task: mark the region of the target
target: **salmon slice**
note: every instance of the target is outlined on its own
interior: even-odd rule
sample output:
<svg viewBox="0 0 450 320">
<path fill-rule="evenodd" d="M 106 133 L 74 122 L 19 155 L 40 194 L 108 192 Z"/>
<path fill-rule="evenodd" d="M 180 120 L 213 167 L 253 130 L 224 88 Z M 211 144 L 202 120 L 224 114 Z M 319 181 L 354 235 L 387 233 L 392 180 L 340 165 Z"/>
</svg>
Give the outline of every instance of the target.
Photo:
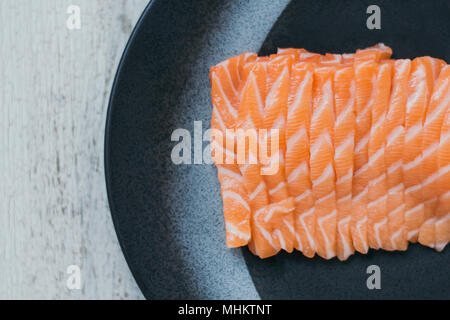
<svg viewBox="0 0 450 320">
<path fill-rule="evenodd" d="M 412 243 L 417 242 L 419 234 L 419 229 L 426 219 L 422 187 L 423 173 L 422 140 L 423 142 L 423 124 L 428 103 L 433 89 L 434 79 L 434 69 L 429 57 L 421 57 L 413 60 L 412 65 L 412 69 L 408 87 L 408 97 L 405 121 L 405 144 L 403 160 L 403 174 L 405 186 L 405 223 L 407 230 L 407 239 Z"/>
<path fill-rule="evenodd" d="M 438 251 L 442 251 L 450 240 L 450 189 L 449 185 L 450 177 L 450 108 L 447 108 L 445 118 L 441 130 L 438 158 L 439 163 L 438 194 L 440 195 L 439 202 L 436 212 L 435 231 L 435 249 Z M 444 100 L 448 107 L 449 94 L 447 93 Z"/>
<path fill-rule="evenodd" d="M 251 230 L 250 221 L 251 211 L 249 205 L 248 195 L 244 183 L 243 178 L 236 163 L 226 164 L 223 158 L 216 158 L 213 154 L 218 170 L 218 177 L 221 184 L 221 190 L 223 202 L 223 208 L 226 231 L 226 245 L 231 248 L 247 245 L 251 237 Z M 211 128 L 221 132 L 221 137 L 212 136 L 212 145 L 215 145 L 215 150 L 222 155 L 227 152 L 224 143 L 225 131 L 234 127 L 237 120 L 237 107 L 239 103 L 239 94 L 238 90 L 240 78 L 239 72 L 239 63 L 253 58 L 255 56 L 245 54 L 227 60 L 211 69 L 210 75 L 212 87 L 212 98 L 213 110 Z M 230 150 L 233 154 L 235 150 Z"/>
<path fill-rule="evenodd" d="M 268 61 L 268 57 L 257 57 L 256 54 L 252 54 L 256 56 L 253 59 L 253 57 L 242 63 L 243 64 L 240 73 L 240 80 L 241 78 L 239 89 L 240 87 L 239 93 L 240 91 L 240 101 L 242 101 L 242 96 L 244 91 L 243 88 L 245 87 L 249 75 L 255 65 L 260 62 L 266 62 Z M 240 108 L 239 106 L 238 109 Z"/>
<path fill-rule="evenodd" d="M 285 155 L 286 159 L 285 172 L 287 179 L 288 189 L 290 196 L 294 197 L 296 208 L 294 213 L 294 217 L 296 236 L 295 248 L 303 253 L 306 257 L 313 257 L 315 254 L 315 233 L 314 200 L 310 176 L 310 166 L 309 161 L 310 157 L 309 134 L 312 103 L 313 71 L 313 65 L 306 63 L 297 63 L 293 65 L 291 75 L 286 128 L 286 150 Z"/>
<path fill-rule="evenodd" d="M 337 70 L 334 77 L 334 89 L 336 120 L 334 130 L 334 139 L 335 151 L 334 158 L 336 178 L 336 186 L 337 208 L 338 213 L 337 220 L 337 256 L 342 262 L 355 252 L 350 231 L 350 223 L 352 208 L 352 187 L 353 165 L 353 156 L 355 132 L 355 84 L 353 67 L 342 67 Z"/>
<path fill-rule="evenodd" d="M 239 101 L 241 101 L 242 100 L 243 88 L 245 84 L 252 67 L 257 59 L 258 59 L 257 55 L 254 53 L 246 53 L 239 56 L 238 55 L 237 69 L 237 73 L 236 78 L 237 76 L 238 80 L 236 87 L 238 88 L 239 97 Z M 239 109 L 239 103 L 236 108 Z"/>
<path fill-rule="evenodd" d="M 278 56 L 287 55 L 289 55 L 293 57 L 295 62 L 303 62 L 316 63 L 320 63 L 320 61 L 324 59 L 325 56 L 318 53 L 310 52 L 304 49 L 295 49 L 289 48 L 287 49 L 278 49 Z"/>
<path fill-rule="evenodd" d="M 256 230 L 253 234 L 256 250 L 255 254 L 263 259 L 274 255 L 282 248 L 287 247 L 284 236 L 285 235 L 293 232 L 293 226 L 287 222 L 292 216 L 292 214 L 295 209 L 295 204 L 293 198 L 288 198 L 277 203 L 273 203 L 265 206 L 255 212 L 253 220 L 253 226 Z"/>
<path fill-rule="evenodd" d="M 439 188 L 437 184 L 439 175 L 439 144 L 441 129 L 450 101 L 449 83 L 450 75 L 450 66 L 445 66 L 441 71 L 433 91 L 434 91 L 427 109 L 426 118 L 423 127 L 422 154 L 423 160 L 423 175 L 424 179 L 422 183 L 425 211 L 425 221 L 420 228 L 418 241 L 425 246 L 434 247 L 436 242 L 435 237 L 435 226 L 436 218 L 435 213 L 439 198 L 439 194 L 435 191 Z"/>
<path fill-rule="evenodd" d="M 385 157 L 384 155 L 388 191 L 386 208 L 388 213 L 388 226 L 389 238 L 392 250 L 406 250 L 408 245 L 406 233 L 406 229 L 404 225 L 404 192 L 402 162 L 403 155 L 405 130 L 404 125 L 404 121 L 406 106 L 408 82 L 411 69 L 411 60 L 396 60 L 393 66 L 393 70 L 392 87 L 390 101 L 388 107 L 385 125 L 385 132 L 386 136 L 385 143 Z"/>
<path fill-rule="evenodd" d="M 266 97 L 264 113 L 264 127 L 267 131 L 267 136 L 259 139 L 260 155 L 268 155 L 266 159 L 260 158 L 261 162 L 264 166 L 264 179 L 268 188 L 270 203 L 277 203 L 286 199 L 289 197 L 284 167 L 285 167 L 285 161 L 284 157 L 286 148 L 285 135 L 287 104 L 289 89 L 290 72 L 292 63 L 292 56 L 285 55 L 272 57 L 267 63 L 267 76 L 266 89 L 267 93 Z M 283 238 L 283 249 L 288 252 L 292 252 L 295 245 L 295 233 L 293 217 L 293 213 L 284 217 L 286 223 L 293 226 L 285 230 L 288 234 L 282 234 Z M 271 136 L 272 130 L 277 130 L 277 136 Z M 271 151 L 275 151 L 274 155 Z"/>
<path fill-rule="evenodd" d="M 330 258 L 337 255 L 340 260 L 345 260 L 354 252 L 354 248 L 349 228 L 349 224 L 351 216 L 351 179 L 353 168 L 354 128 L 348 128 L 350 121 L 354 127 L 354 92 L 349 92 L 352 84 L 354 89 L 354 83 L 350 83 L 348 79 L 353 80 L 353 68 L 347 68 L 333 76 L 332 84 L 337 87 L 332 90 L 338 89 L 335 106 L 336 116 L 332 107 L 332 116 L 337 122 L 337 114 L 340 115 L 338 126 L 329 128 L 332 138 L 334 151 L 332 160 L 334 169 L 335 181 L 335 188 L 334 192 L 329 199 L 325 198 L 330 204 L 334 202 L 333 207 L 336 210 L 324 218 L 330 218 L 328 234 L 328 238 L 332 240 L 332 250 L 327 248 L 326 258 Z M 354 55 L 327 54 L 319 57 L 318 62 L 321 66 L 326 66 L 335 67 L 339 69 L 352 60 Z M 320 218 L 316 217 L 316 235 L 317 233 L 317 228 L 322 229 L 318 222 Z M 317 60 L 317 55 L 311 58 Z M 317 202 L 321 206 L 321 200 Z M 350 181 L 346 180 L 349 176 Z M 333 93 L 331 97 L 333 100 Z"/>
<path fill-rule="evenodd" d="M 342 55 L 340 54 L 336 54 L 326 53 L 325 55 L 321 57 L 320 62 L 323 65 L 334 65 L 341 64 L 343 60 Z"/>
<path fill-rule="evenodd" d="M 383 63 L 378 66 L 377 75 L 375 81 L 373 91 L 373 104 L 371 110 L 371 123 L 370 134 L 368 144 L 368 167 L 369 175 L 368 194 L 369 202 L 367 207 L 368 213 L 368 240 L 370 248 L 379 249 L 392 249 L 390 245 L 388 230 L 387 197 L 387 182 L 385 162 L 385 133 L 386 111 L 390 97 L 391 85 L 391 63 Z"/>
<path fill-rule="evenodd" d="M 307 83 L 302 86 L 299 85 L 299 79 L 304 79 L 306 70 L 312 70 L 315 65 L 335 65 L 340 64 L 343 60 L 342 55 L 334 54 L 328 54 L 322 55 L 308 52 L 304 49 L 279 49 L 278 55 L 289 55 L 298 61 L 296 70 L 300 76 L 300 78 L 296 75 L 291 78 L 291 86 L 290 105 L 293 113 L 288 116 L 289 128 L 286 135 L 292 140 L 286 153 L 286 162 L 290 164 L 286 169 L 286 176 L 288 180 L 289 194 L 295 196 L 296 202 L 295 224 L 296 226 L 296 249 L 303 252 L 304 256 L 311 257 L 315 255 L 315 243 L 314 236 L 315 232 L 314 201 L 314 197 L 311 190 L 311 186 L 309 162 L 309 137 L 308 137 L 311 103 L 312 76 L 308 76 Z M 303 95 L 295 97 L 296 94 Z M 301 90 L 298 94 L 297 90 Z"/>
<path fill-rule="evenodd" d="M 247 77 L 246 83 L 243 90 L 241 104 L 239 109 L 238 124 L 237 126 L 244 135 L 245 139 L 238 138 L 238 159 L 240 154 L 244 153 L 245 161 L 239 165 L 249 196 L 250 207 L 252 212 L 251 219 L 251 226 L 252 238 L 249 244 L 249 249 L 256 255 L 262 257 L 266 257 L 274 255 L 278 253 L 280 248 L 273 243 L 277 243 L 276 239 L 267 238 L 268 231 L 264 229 L 264 225 L 256 223 L 256 212 L 264 208 L 269 205 L 269 198 L 266 184 L 261 173 L 261 166 L 258 160 L 257 144 L 258 140 L 257 130 L 263 128 L 264 122 L 264 103 L 266 96 L 266 80 L 267 76 L 265 62 L 257 62 L 253 66 Z M 239 140 L 246 141 L 244 150 L 240 150 L 239 145 Z"/>
<path fill-rule="evenodd" d="M 277 76 L 281 74 L 280 78 L 282 77 L 286 62 L 290 65 L 292 59 L 298 58 L 299 60 L 316 61 L 320 60 L 321 64 L 336 64 L 340 63 L 342 59 L 341 55 L 329 54 L 322 56 L 314 54 L 305 56 L 306 50 L 301 49 L 296 51 L 290 50 L 285 50 L 283 55 L 272 55 L 271 60 L 268 64 L 269 68 L 269 80 L 271 67 L 275 70 L 274 75 L 268 82 L 274 82 Z M 310 220 L 314 221 L 312 216 L 311 203 L 314 199 L 312 194 L 308 194 L 306 199 L 310 202 L 305 203 L 308 210 L 305 211 L 305 204 L 297 206 L 296 223 L 299 230 L 295 232 L 296 246 L 297 249 L 303 249 L 300 237 L 300 233 L 310 237 L 310 239 L 305 246 L 305 255 L 309 256 L 314 255 L 311 238 L 312 231 L 310 230 L 313 226 Z M 285 111 L 283 113 L 284 117 L 278 118 L 281 120 L 275 120 L 277 115 L 283 110 L 285 96 L 278 86 L 273 86 L 270 90 L 276 90 L 273 94 L 269 92 L 266 104 L 266 118 L 270 118 L 265 124 L 267 129 L 272 128 L 278 128 L 285 123 Z M 269 194 L 271 197 L 271 202 L 275 202 L 286 198 L 285 188 L 286 186 L 286 178 L 279 173 L 278 177 L 268 176 L 266 179 L 268 186 L 272 180 L 272 186 L 269 186 Z M 280 138 L 280 148 L 285 151 L 284 137 Z M 284 168 L 284 161 L 280 157 L 280 167 Z M 301 196 L 298 192 L 292 191 L 296 198 Z M 296 168 L 299 166 L 304 166 L 303 162 L 298 162 Z M 286 235 L 286 239 L 291 240 L 290 235 Z M 280 85 L 284 87 L 284 83 L 280 81 Z M 274 69 L 273 62 L 277 62 Z M 270 103 L 270 101 L 275 101 L 275 103 Z M 291 243 L 287 240 L 287 245 Z M 268 110 L 277 110 L 271 112 Z M 288 248 L 289 253 L 291 248 Z"/>
<path fill-rule="evenodd" d="M 369 200 L 368 195 L 369 172 L 368 167 L 368 145 L 370 133 L 371 119 L 371 110 L 373 103 L 372 93 L 374 80 L 376 75 L 376 70 L 377 64 L 372 61 L 364 61 L 362 62 L 355 62 L 355 72 L 356 102 L 355 106 L 356 114 L 354 160 L 354 173 L 352 185 L 352 212 L 350 228 L 354 247 L 359 253 L 367 253 L 369 248 L 367 231 L 368 215 L 367 209 Z"/>
<path fill-rule="evenodd" d="M 436 179 L 439 169 L 438 156 L 440 129 L 445 116 L 445 112 L 449 104 L 444 99 L 448 93 L 446 92 L 448 84 L 449 71 L 441 68 L 446 64 L 442 60 L 431 58 L 429 60 L 432 65 L 434 78 L 439 77 L 433 85 L 433 94 L 428 105 L 423 125 L 422 136 L 422 192 L 424 204 L 424 218 L 425 222 L 420 226 L 418 241 L 422 244 L 433 248 L 435 244 L 435 219 L 436 207 L 439 199 L 436 193 Z"/>
<path fill-rule="evenodd" d="M 269 198 L 272 203 L 281 201 L 289 197 L 284 172 L 285 131 L 287 104 L 289 89 L 290 72 L 292 60 L 289 56 L 280 56 L 270 60 L 267 64 L 267 93 L 264 112 L 264 129 L 270 130 L 275 129 L 279 130 L 278 147 L 278 153 L 271 155 L 269 146 L 272 144 L 269 131 L 268 134 L 269 138 L 267 148 L 268 162 L 265 166 L 270 167 L 272 161 L 278 162 L 278 166 L 272 167 L 277 169 L 264 176 L 267 185 L 269 189 Z M 263 143 L 262 147 L 266 147 Z"/>
<path fill-rule="evenodd" d="M 352 239 L 355 250 L 361 253 L 367 253 L 369 248 L 368 237 L 368 215 L 369 193 L 368 186 L 370 178 L 369 163 L 368 164 L 369 153 L 368 149 L 372 114 L 371 110 L 374 103 L 374 85 L 377 74 L 377 65 L 380 60 L 391 58 L 392 50 L 380 43 L 379 45 L 365 49 L 357 51 L 353 58 L 354 62 L 355 86 L 356 91 L 355 114 L 355 127 L 354 166 L 354 174 L 352 184 L 352 211 L 350 225 Z"/>
<path fill-rule="evenodd" d="M 226 233 L 226 244 L 228 248 L 233 248 L 247 245 L 251 237 L 250 219 L 251 209 L 250 209 L 246 190 L 243 183 L 243 178 L 239 171 L 234 171 L 224 166 L 218 166 L 218 176 L 221 183 L 221 191 L 223 202 L 224 214 Z"/>
<path fill-rule="evenodd" d="M 302 48 L 278 48 L 276 56 L 283 55 L 292 55 L 296 61 L 297 60 L 298 60 L 300 56 L 301 53 L 305 53 L 308 52 L 308 51 Z"/>
<path fill-rule="evenodd" d="M 357 60 L 362 61 L 362 60 L 367 61 L 369 60 L 378 62 L 382 60 L 386 60 L 391 58 L 393 52 L 391 48 L 387 46 L 382 43 L 377 44 L 377 45 L 363 49 L 357 50 L 357 51 L 354 57 L 356 61 Z"/>
<path fill-rule="evenodd" d="M 264 116 L 263 112 L 264 106 L 266 78 L 266 69 L 262 63 L 256 63 L 248 75 L 242 94 L 242 99 L 240 104 L 237 125 L 237 156 L 238 164 L 248 191 L 251 207 L 253 209 L 258 210 L 269 203 L 266 185 L 261 175 L 261 167 L 258 158 L 257 146 L 258 140 L 257 131 L 263 127 Z M 243 146 L 242 150 L 239 146 Z"/>
<path fill-rule="evenodd" d="M 279 48 L 277 54 L 278 55 L 292 55 L 296 61 L 303 62 L 309 62 L 329 64 L 344 64 L 353 63 L 355 56 L 363 57 L 370 60 L 377 61 L 388 59 L 392 56 L 392 49 L 382 43 L 363 49 L 358 49 L 356 54 L 352 53 L 340 54 L 327 53 L 324 55 L 308 51 L 302 48 L 301 49 L 289 48 Z"/>
<path fill-rule="evenodd" d="M 336 205 L 335 179 L 334 162 L 334 147 L 333 143 L 334 129 L 334 104 L 333 87 L 334 67 L 323 67 L 314 69 L 313 96 L 313 109 L 310 126 L 310 161 L 312 189 L 315 200 L 314 210 L 315 224 L 316 251 L 318 255 L 325 259 L 330 259 L 336 256 L 336 222 L 337 218 Z"/>
<path fill-rule="evenodd" d="M 346 53 L 348 54 L 342 54 L 342 64 L 352 64 L 354 62 L 354 58 L 355 54 L 350 54 Z"/>
</svg>

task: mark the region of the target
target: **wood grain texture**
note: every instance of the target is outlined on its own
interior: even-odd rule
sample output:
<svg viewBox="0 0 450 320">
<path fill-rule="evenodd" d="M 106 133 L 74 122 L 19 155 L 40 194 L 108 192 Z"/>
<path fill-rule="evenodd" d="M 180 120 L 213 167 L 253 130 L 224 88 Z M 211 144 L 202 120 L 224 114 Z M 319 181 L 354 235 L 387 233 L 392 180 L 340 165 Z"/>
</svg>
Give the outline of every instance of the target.
<svg viewBox="0 0 450 320">
<path fill-rule="evenodd" d="M 0 5 L 0 227 L 0 299 L 140 299 L 142 296 L 133 279 L 119 247 L 108 208 L 103 168 L 104 127 L 110 90 L 119 60 L 134 25 L 149 0 L 122 0 L 118 1 L 88 0 L 1 0 Z M 71 264 L 80 265 L 82 273 L 82 291 L 72 291 L 66 288 L 66 268 Z M 74 4 L 81 8 L 81 30 L 69 31 L 66 26 L 68 6 Z"/>
</svg>

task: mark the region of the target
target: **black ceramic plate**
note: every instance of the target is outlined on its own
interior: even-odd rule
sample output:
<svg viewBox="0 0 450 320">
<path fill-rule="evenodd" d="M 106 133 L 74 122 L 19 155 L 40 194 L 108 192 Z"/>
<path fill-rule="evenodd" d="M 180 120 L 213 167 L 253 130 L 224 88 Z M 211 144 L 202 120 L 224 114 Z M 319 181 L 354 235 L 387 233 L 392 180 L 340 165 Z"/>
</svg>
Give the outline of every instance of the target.
<svg viewBox="0 0 450 320">
<path fill-rule="evenodd" d="M 260 260 L 249 253 L 247 249 L 226 249 L 220 192 L 214 166 L 205 164 L 175 165 L 170 155 L 176 143 L 170 139 L 176 129 L 185 129 L 194 136 L 194 121 L 198 121 L 197 136 L 209 127 L 210 111 L 208 68 L 232 55 L 247 51 L 275 52 L 277 47 L 300 47 L 319 52 L 350 52 L 382 41 L 392 47 L 396 58 L 411 58 L 422 55 L 429 55 L 450 61 L 450 29 L 448 19 L 450 11 L 449 1 L 348 1 L 274 1 L 268 0 L 246 1 L 210 1 L 155 0 L 146 9 L 131 38 L 119 68 L 111 97 L 107 122 L 105 154 L 106 179 L 111 210 L 118 237 L 129 265 L 144 295 L 151 299 L 294 299 L 325 299 L 450 298 L 450 249 L 440 253 L 415 244 L 406 252 L 384 252 L 372 251 L 366 255 L 355 255 L 345 262 L 304 258 L 300 253 L 284 254 L 265 260 Z M 366 8 L 374 3 L 381 8 L 382 30 L 368 30 L 366 26 Z M 381 268 L 381 290 L 368 290 L 366 268 L 375 264 Z"/>
</svg>

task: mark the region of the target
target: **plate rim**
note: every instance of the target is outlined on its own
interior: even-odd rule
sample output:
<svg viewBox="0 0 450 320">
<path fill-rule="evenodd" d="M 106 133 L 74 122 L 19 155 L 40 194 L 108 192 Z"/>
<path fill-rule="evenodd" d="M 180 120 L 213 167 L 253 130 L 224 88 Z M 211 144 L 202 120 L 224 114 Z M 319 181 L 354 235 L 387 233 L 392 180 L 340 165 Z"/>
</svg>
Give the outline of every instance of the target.
<svg viewBox="0 0 450 320">
<path fill-rule="evenodd" d="M 113 224 L 116 236 L 118 240 L 121 251 L 125 259 L 127 265 L 142 295 L 148 300 L 151 298 L 147 295 L 144 289 L 143 281 L 139 277 L 137 272 L 130 261 L 123 238 L 119 230 L 119 224 L 113 200 L 111 186 L 112 188 L 111 173 L 111 135 L 112 115 L 115 103 L 118 87 L 119 80 L 124 69 L 124 64 L 128 57 L 131 47 L 135 44 L 137 35 L 140 30 L 145 19 L 151 12 L 157 0 L 149 0 L 149 2 L 144 9 L 134 27 L 123 51 L 120 61 L 116 70 L 109 98 L 106 117 L 104 140 L 104 171 L 107 197 L 110 214 Z"/>
</svg>

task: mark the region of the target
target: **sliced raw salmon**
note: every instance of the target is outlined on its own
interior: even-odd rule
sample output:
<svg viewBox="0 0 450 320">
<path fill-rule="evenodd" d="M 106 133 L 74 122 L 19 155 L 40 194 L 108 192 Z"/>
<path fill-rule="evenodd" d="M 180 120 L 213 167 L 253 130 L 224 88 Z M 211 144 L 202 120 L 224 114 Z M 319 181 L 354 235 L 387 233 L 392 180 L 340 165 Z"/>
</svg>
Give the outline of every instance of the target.
<svg viewBox="0 0 450 320">
<path fill-rule="evenodd" d="M 376 69 L 376 63 L 371 61 L 359 62 L 355 63 L 355 76 L 356 98 L 355 108 L 356 112 L 355 127 L 354 169 L 352 187 L 352 202 L 351 233 L 354 247 L 358 252 L 367 253 L 369 248 L 367 230 L 367 224 L 368 189 L 369 178 L 368 163 L 368 145 L 370 133 L 371 115 L 371 110 L 373 103 L 372 92 Z"/>
<path fill-rule="evenodd" d="M 422 152 L 423 163 L 422 168 L 424 177 L 422 184 L 425 209 L 425 221 L 420 228 L 418 241 L 422 244 L 431 247 L 435 247 L 435 228 L 436 218 L 435 213 L 439 198 L 438 190 L 439 164 L 439 149 L 441 129 L 450 101 L 449 83 L 450 79 L 450 66 L 445 66 L 441 71 L 438 79 L 434 87 L 434 91 L 427 109 L 425 121 L 423 127 Z"/>
<path fill-rule="evenodd" d="M 286 199 L 289 197 L 284 167 L 285 167 L 285 151 L 286 147 L 285 136 L 286 117 L 290 75 L 291 67 L 293 59 L 288 55 L 272 57 L 266 64 L 267 67 L 266 96 L 264 112 L 264 123 L 263 128 L 267 130 L 267 139 L 260 139 L 260 152 L 260 160 L 264 167 L 264 179 L 268 188 L 269 198 L 271 203 L 277 203 Z M 283 230 L 287 233 L 281 235 L 283 238 L 283 249 L 289 252 L 293 251 L 295 244 L 295 233 L 293 217 L 293 211 L 291 214 L 284 217 L 285 223 L 293 227 Z M 273 129 L 277 131 L 276 137 L 272 136 Z M 261 159 L 262 155 L 267 155 L 267 159 Z M 260 136 L 265 134 L 261 132 Z"/>
<path fill-rule="evenodd" d="M 290 219 L 295 208 L 295 204 L 292 198 L 288 198 L 282 201 L 265 206 L 255 212 L 252 225 L 254 229 L 253 235 L 255 244 L 255 254 L 261 258 L 265 258 L 275 255 L 280 249 L 288 247 L 284 235 L 293 232 L 293 226 L 285 221 Z"/>
<path fill-rule="evenodd" d="M 443 250 L 450 240 L 450 183 L 449 185 L 450 177 L 450 108 L 447 107 L 445 118 L 441 129 L 439 151 L 438 155 L 439 171 L 437 191 L 440 197 L 436 212 L 435 229 L 435 246 L 436 250 L 441 251 Z M 447 87 L 447 93 L 443 98 L 442 104 L 449 106 L 449 93 Z"/>
<path fill-rule="evenodd" d="M 368 187 L 370 178 L 369 163 L 369 151 L 368 146 L 369 144 L 372 113 L 371 111 L 374 104 L 374 84 L 376 80 L 378 62 L 383 59 L 389 59 L 393 51 L 382 44 L 376 46 L 358 51 L 354 56 L 354 66 L 356 95 L 355 112 L 356 110 L 355 127 L 354 170 L 352 186 L 352 212 L 350 228 L 354 247 L 358 252 L 367 253 L 369 248 L 368 235 L 368 215 L 369 193 Z"/>
<path fill-rule="evenodd" d="M 222 155 L 227 153 L 224 139 L 226 130 L 235 127 L 237 120 L 237 107 L 239 103 L 239 93 L 237 88 L 239 87 L 240 70 L 239 63 L 252 58 L 252 55 L 240 55 L 226 61 L 211 69 L 210 78 L 211 76 L 213 110 L 211 127 L 221 132 L 221 139 L 213 135 L 212 142 L 218 152 Z M 250 224 L 251 210 L 249 204 L 247 191 L 241 174 L 236 164 L 226 164 L 222 156 L 216 164 L 218 168 L 218 176 L 221 186 L 226 233 L 226 243 L 228 247 L 239 247 L 247 244 L 251 237 L 251 228 Z M 228 151 L 234 153 L 234 149 Z"/>
<path fill-rule="evenodd" d="M 278 249 L 273 247 L 269 240 L 256 236 L 261 232 L 265 232 L 254 224 L 254 216 L 256 212 L 269 204 L 268 194 L 266 184 L 261 174 L 261 167 L 258 161 L 257 147 L 255 150 L 258 139 L 257 134 L 257 130 L 263 127 L 264 117 L 264 106 L 266 82 L 266 69 L 263 63 L 255 63 L 248 74 L 242 95 L 242 100 L 239 108 L 239 112 L 237 128 L 242 132 L 244 138 L 238 138 L 238 160 L 241 155 L 246 160 L 238 164 L 247 190 L 252 214 L 251 224 L 252 230 L 252 240 L 249 244 L 249 248 L 258 256 L 262 252 L 266 252 L 270 251 L 274 254 L 278 253 Z M 243 143 L 244 149 L 240 151 L 239 142 Z M 244 137 L 248 134 L 248 138 Z"/>
<path fill-rule="evenodd" d="M 278 56 L 267 62 L 267 78 L 266 89 L 267 93 L 264 111 L 264 124 L 263 128 L 267 130 L 268 135 L 267 148 L 268 163 L 264 164 L 270 168 L 274 161 L 279 165 L 273 166 L 274 170 L 269 170 L 268 174 L 264 175 L 265 180 L 269 190 L 269 198 L 272 203 L 281 201 L 289 197 L 284 172 L 285 135 L 286 117 L 290 75 L 292 60 L 289 56 Z M 276 154 L 270 154 L 272 142 L 270 138 L 270 129 L 278 130 L 278 148 Z"/>
<path fill-rule="evenodd" d="M 423 131 L 423 125 L 425 118 L 426 109 L 433 89 L 434 79 L 434 69 L 429 57 L 421 57 L 413 60 L 412 65 L 412 69 L 408 87 L 408 96 L 405 120 L 405 143 L 403 161 L 403 174 L 405 186 L 405 223 L 407 230 L 408 241 L 413 242 L 417 242 L 419 234 L 419 229 L 426 219 L 422 187 L 423 173 L 422 149 Z"/>
<path fill-rule="evenodd" d="M 354 248 L 350 228 L 350 223 L 352 208 L 352 188 L 353 166 L 353 157 L 355 133 L 355 86 L 354 71 L 352 66 L 339 68 L 336 72 L 334 78 L 334 92 L 336 117 L 334 131 L 334 139 L 335 151 L 334 158 L 336 177 L 336 186 L 337 208 L 338 215 L 337 220 L 337 255 L 340 260 L 345 260 L 354 253 Z"/>
<path fill-rule="evenodd" d="M 432 113 L 434 107 L 431 101 L 432 94 L 438 78 L 440 74 L 441 68 L 446 64 L 443 60 L 427 57 L 426 61 L 431 69 L 432 72 L 428 78 L 428 87 L 431 88 L 427 97 L 427 101 L 428 101 L 423 123 L 422 136 L 422 167 L 423 171 L 421 172 L 422 176 L 422 195 L 424 203 L 424 223 L 420 226 L 418 241 L 423 244 L 432 247 L 434 242 L 431 238 L 426 236 L 426 234 L 434 234 L 434 229 L 433 231 L 435 217 L 435 213 L 437 201 L 437 198 L 433 197 L 428 197 L 425 193 L 429 194 L 429 187 L 425 188 L 424 184 L 424 180 L 428 178 L 427 170 L 426 168 L 429 164 L 429 160 L 435 158 L 434 155 L 437 148 L 429 144 L 430 140 L 424 137 L 429 134 L 429 126 L 426 119 L 430 113 Z"/>
<path fill-rule="evenodd" d="M 392 50 L 383 43 L 348 54 L 319 54 L 296 48 L 280 49 L 277 54 L 261 57 L 248 53 L 228 59 L 210 70 L 213 105 L 211 143 L 212 155 L 217 167 L 223 201 L 227 246 L 234 247 L 248 245 L 251 251 L 262 258 L 273 256 L 281 250 L 290 252 L 295 248 L 308 257 L 318 255 L 326 259 L 336 257 L 344 261 L 356 251 L 366 253 L 369 249 L 406 250 L 409 242 L 419 242 L 441 252 L 450 238 L 450 69 L 444 61 L 426 56 L 412 60 L 391 60 Z"/>
<path fill-rule="evenodd" d="M 321 64 L 326 65 L 337 65 L 342 63 L 343 62 L 343 58 L 341 54 L 336 54 L 326 53 L 325 55 L 321 57 L 320 62 Z"/>
<path fill-rule="evenodd" d="M 304 49 L 288 48 L 279 48 L 277 55 L 292 55 L 297 61 L 304 62 L 312 62 L 328 64 L 346 64 L 354 62 L 355 54 L 353 53 L 340 54 L 330 53 L 326 53 L 324 56 L 318 53 L 310 52 Z M 356 53 L 359 58 L 367 59 L 377 61 L 388 59 L 392 56 L 392 49 L 382 43 L 377 44 L 377 45 L 363 49 L 359 49 Z"/>
<path fill-rule="evenodd" d="M 411 60 L 397 60 L 394 64 L 391 95 L 386 117 L 385 128 L 386 139 L 385 144 L 385 165 L 388 191 L 387 198 L 388 225 L 389 239 L 393 250 L 406 250 L 408 245 L 405 226 L 404 225 L 404 192 L 402 162 L 403 155 L 405 130 L 404 125 L 404 121 L 406 106 L 408 82 L 411 69 Z"/>
<path fill-rule="evenodd" d="M 385 162 L 385 133 L 386 111 L 390 98 L 391 84 L 391 63 L 384 63 L 379 65 L 373 87 L 373 104 L 371 108 L 371 125 L 368 146 L 368 170 L 369 174 L 368 193 L 369 202 L 367 207 L 368 221 L 368 238 L 369 246 L 374 249 L 391 249 L 390 244 L 388 230 L 387 195 L 387 182 Z"/>
<path fill-rule="evenodd" d="M 334 102 L 333 87 L 334 67 L 322 67 L 314 69 L 313 96 L 313 108 L 310 125 L 310 161 L 312 189 L 315 200 L 314 208 L 315 224 L 316 250 L 317 254 L 325 259 L 330 259 L 336 256 L 336 222 L 337 218 L 336 203 L 335 181 L 334 158 L 334 147 L 333 143 L 334 133 Z"/>
<path fill-rule="evenodd" d="M 391 48 L 387 46 L 382 43 L 377 44 L 377 45 L 363 49 L 357 50 L 357 51 L 354 57 L 356 60 L 363 61 L 367 61 L 369 60 L 378 62 L 378 61 L 390 59 L 393 53 Z"/>
<path fill-rule="evenodd" d="M 315 229 L 314 206 L 314 198 L 312 191 L 310 172 L 310 149 L 309 134 L 312 103 L 313 71 L 313 66 L 306 63 L 295 63 L 292 68 L 288 104 L 286 131 L 286 150 L 285 155 L 286 159 L 285 172 L 287 179 L 288 189 L 290 196 L 294 197 L 296 208 L 294 213 L 294 217 L 296 236 L 296 243 L 295 248 L 303 253 L 306 257 L 313 257 L 315 254 Z"/>
<path fill-rule="evenodd" d="M 299 60 L 300 54 L 303 53 L 308 52 L 304 49 L 300 48 L 301 49 L 293 48 L 279 48 L 277 52 L 277 55 L 292 55 L 294 58 L 294 60 Z"/>
</svg>

